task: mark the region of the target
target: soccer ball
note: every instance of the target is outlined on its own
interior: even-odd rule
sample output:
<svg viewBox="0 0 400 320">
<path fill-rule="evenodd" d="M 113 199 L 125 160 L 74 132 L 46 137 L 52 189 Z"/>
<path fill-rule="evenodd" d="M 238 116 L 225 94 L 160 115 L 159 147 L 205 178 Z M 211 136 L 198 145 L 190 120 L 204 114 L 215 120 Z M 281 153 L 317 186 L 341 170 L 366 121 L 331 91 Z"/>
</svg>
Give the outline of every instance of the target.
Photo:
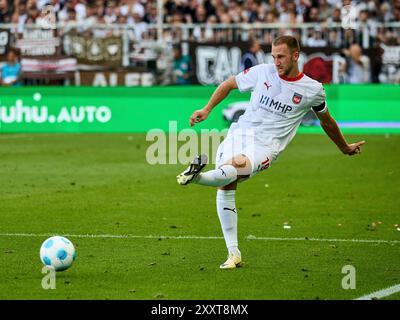
<svg viewBox="0 0 400 320">
<path fill-rule="evenodd" d="M 69 268 L 75 260 L 77 255 L 74 246 L 71 241 L 64 237 L 60 236 L 54 236 L 45 240 L 41 246 L 40 251 L 40 258 L 44 265 L 50 267 L 54 268 L 55 271 L 63 271 Z"/>
</svg>

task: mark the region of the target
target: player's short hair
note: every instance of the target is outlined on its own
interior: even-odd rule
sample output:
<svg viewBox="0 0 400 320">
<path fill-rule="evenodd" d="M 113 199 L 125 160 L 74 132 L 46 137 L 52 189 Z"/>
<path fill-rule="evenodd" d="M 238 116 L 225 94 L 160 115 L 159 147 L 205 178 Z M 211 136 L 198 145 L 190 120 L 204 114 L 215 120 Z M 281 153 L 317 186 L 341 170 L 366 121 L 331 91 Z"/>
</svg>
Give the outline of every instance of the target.
<svg viewBox="0 0 400 320">
<path fill-rule="evenodd" d="M 282 44 L 286 44 L 291 52 L 297 51 L 300 52 L 300 46 L 298 41 L 295 37 L 286 35 L 284 36 L 280 36 L 274 39 L 272 43 L 272 45 L 277 46 Z"/>
</svg>

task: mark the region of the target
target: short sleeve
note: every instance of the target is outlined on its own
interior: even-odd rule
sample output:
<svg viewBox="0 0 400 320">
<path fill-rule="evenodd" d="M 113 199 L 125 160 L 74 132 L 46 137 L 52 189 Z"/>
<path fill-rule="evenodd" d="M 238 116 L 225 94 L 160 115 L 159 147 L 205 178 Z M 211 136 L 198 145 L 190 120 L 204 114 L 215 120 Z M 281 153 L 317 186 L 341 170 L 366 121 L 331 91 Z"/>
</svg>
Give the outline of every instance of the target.
<svg viewBox="0 0 400 320">
<path fill-rule="evenodd" d="M 236 75 L 235 79 L 239 90 L 241 92 L 249 91 L 253 90 L 256 86 L 258 78 L 258 74 L 260 73 L 262 69 L 262 65 L 258 65 L 251 68 L 246 69 L 237 75 Z"/>
<path fill-rule="evenodd" d="M 328 110 L 327 107 L 325 93 L 325 91 L 322 85 L 321 86 L 321 87 L 317 94 L 316 95 L 313 100 L 312 107 L 313 111 L 316 112 L 320 113 L 324 113 Z"/>
</svg>

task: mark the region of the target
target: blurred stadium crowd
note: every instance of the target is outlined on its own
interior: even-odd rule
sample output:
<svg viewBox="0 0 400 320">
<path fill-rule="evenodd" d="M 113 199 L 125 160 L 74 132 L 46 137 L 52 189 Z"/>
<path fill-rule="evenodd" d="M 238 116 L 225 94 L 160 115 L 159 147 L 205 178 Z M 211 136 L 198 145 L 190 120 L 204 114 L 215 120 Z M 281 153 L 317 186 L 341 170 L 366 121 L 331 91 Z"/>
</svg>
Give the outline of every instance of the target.
<svg viewBox="0 0 400 320">
<path fill-rule="evenodd" d="M 360 20 L 367 22 L 373 21 L 380 22 L 400 21 L 400 0 L 360 0 L 356 1 L 346 0 L 271 0 L 267 1 L 257 0 L 168 0 L 164 1 L 164 23 L 232 23 L 257 22 L 266 23 L 289 22 L 340 22 L 344 5 L 356 5 Z M 115 23 L 129 21 L 155 23 L 157 18 L 157 1 L 153 0 L 0 0 L 0 23 L 17 23 L 22 20 L 27 23 L 34 22 L 40 14 L 40 10 L 46 5 L 54 5 L 59 21 L 74 20 L 83 21 L 87 19 L 96 20 L 97 23 Z"/>
<path fill-rule="evenodd" d="M 400 22 L 400 0 L 267 0 L 163 0 L 163 22 L 170 25 L 193 24 L 201 23 L 210 26 L 217 24 L 223 24 L 227 25 L 244 23 L 259 24 L 265 24 L 286 23 L 290 24 L 309 23 L 320 23 L 323 29 L 325 24 L 336 23 L 342 23 L 348 14 L 347 6 L 352 5 L 354 9 L 353 13 L 355 17 L 357 30 L 368 25 L 372 37 L 377 38 L 383 43 L 391 45 L 400 44 L 400 37 L 399 28 L 394 29 L 382 27 L 381 23 Z M 89 28 L 100 24 L 111 25 L 119 24 L 132 26 L 135 30 L 135 37 L 140 38 L 149 38 L 149 26 L 157 24 L 157 0 L 0 0 L 0 23 L 11 23 L 18 24 L 21 33 L 25 24 L 34 23 L 40 18 L 42 10 L 45 6 L 50 5 L 54 7 L 58 22 L 77 22 Z M 342 46 L 341 39 L 335 39 L 336 33 L 326 36 L 319 34 L 319 28 L 309 35 L 311 46 L 325 46 L 327 40 L 330 45 Z M 218 35 L 212 28 L 204 35 L 207 40 L 218 40 Z M 224 38 L 227 34 L 221 33 L 219 38 Z M 262 42 L 270 43 L 270 39 L 266 38 Z M 349 43 L 355 42 L 350 38 Z"/>
<path fill-rule="evenodd" d="M 172 1 L 168 0 L 165 5 L 170 21 L 170 22 L 203 23 L 280 23 L 325 22 L 341 22 L 343 13 L 341 9 L 345 6 L 351 4 L 351 0 L 274 0 L 264 1 L 250 0 L 246 1 L 230 0 L 221 0 L 201 1 L 197 0 L 187 1 Z M 360 19 L 364 22 L 377 21 L 381 22 L 400 21 L 400 1 L 396 0 L 385 1 L 373 0 L 368 1 L 352 1 L 360 15 Z"/>
<path fill-rule="evenodd" d="M 400 0 L 177 0 L 0 0 L 0 40 L 0 61 L 5 61 L 24 82 L 42 83 L 51 73 L 57 80 L 83 84 L 104 85 L 111 82 L 115 85 L 187 84 L 191 83 L 216 84 L 228 75 L 242 70 L 246 65 L 246 57 L 254 64 L 268 61 L 268 47 L 276 36 L 287 34 L 298 37 L 304 52 L 304 68 L 320 81 L 326 83 L 400 83 Z M 7 55 L 13 47 L 18 48 L 21 54 Z M 52 16 L 51 25 L 57 27 L 43 28 Z M 3 69 L 1 82 L 5 85 Z M 15 74 L 10 83 L 15 83 Z M 17 69 L 19 60 L 22 68 Z M 99 76 L 98 71 L 105 72 Z"/>
</svg>

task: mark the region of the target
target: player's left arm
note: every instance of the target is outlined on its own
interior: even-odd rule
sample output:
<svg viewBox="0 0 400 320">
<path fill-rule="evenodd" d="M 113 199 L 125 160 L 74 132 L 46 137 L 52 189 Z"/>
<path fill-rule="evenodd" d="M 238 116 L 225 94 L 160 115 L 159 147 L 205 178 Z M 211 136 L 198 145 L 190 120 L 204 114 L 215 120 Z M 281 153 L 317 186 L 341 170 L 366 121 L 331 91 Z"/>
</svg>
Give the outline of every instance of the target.
<svg viewBox="0 0 400 320">
<path fill-rule="evenodd" d="M 361 141 L 354 143 L 350 143 L 352 144 L 347 143 L 335 119 L 331 116 L 328 110 L 324 110 L 326 111 L 322 113 L 316 112 L 317 117 L 319 118 L 321 126 L 325 132 L 343 153 L 351 156 L 357 154 L 361 153 L 361 147 L 366 141 Z"/>
</svg>

